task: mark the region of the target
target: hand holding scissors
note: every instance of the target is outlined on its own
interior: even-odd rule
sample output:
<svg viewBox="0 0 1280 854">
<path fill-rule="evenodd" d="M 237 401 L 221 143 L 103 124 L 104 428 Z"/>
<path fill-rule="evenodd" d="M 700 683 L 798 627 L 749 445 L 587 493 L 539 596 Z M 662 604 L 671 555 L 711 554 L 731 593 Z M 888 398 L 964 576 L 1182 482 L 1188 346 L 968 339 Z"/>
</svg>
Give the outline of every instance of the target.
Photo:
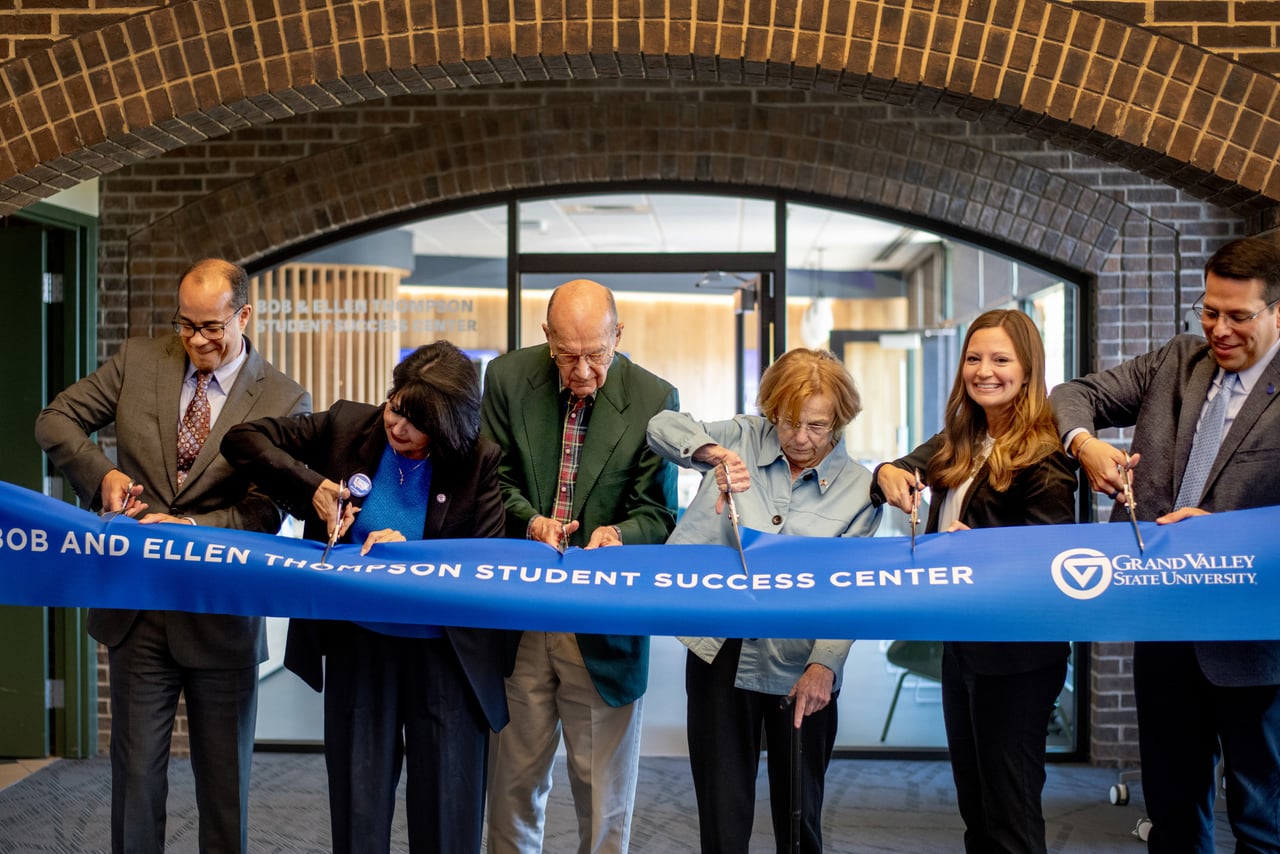
<svg viewBox="0 0 1280 854">
<path fill-rule="evenodd" d="M 545 543 L 555 548 L 562 554 L 566 551 L 570 541 L 570 537 L 578 530 L 581 524 L 578 520 L 573 520 L 567 523 L 561 523 L 550 517 L 538 515 L 534 517 L 529 526 L 528 535 L 529 539 Z"/>
<path fill-rule="evenodd" d="M 1130 455 L 1103 440 L 1086 433 L 1082 433 L 1083 439 L 1074 439 L 1070 452 L 1078 460 L 1088 479 L 1092 490 L 1103 493 L 1114 500 L 1127 493 L 1124 482 L 1131 482 L 1131 472 L 1140 462 L 1140 454 Z"/>
<path fill-rule="evenodd" d="M 102 510 L 100 514 L 101 518 L 109 520 L 121 515 L 134 516 L 146 509 L 148 505 L 140 501 L 140 496 L 144 489 L 142 484 L 117 470 L 112 470 L 104 478 L 100 488 Z"/>
<path fill-rule="evenodd" d="M 708 457 L 714 460 L 716 481 L 720 491 L 716 505 L 717 516 L 722 514 L 726 505 L 732 503 L 732 492 L 747 492 L 750 488 L 750 473 L 744 461 L 734 452 L 717 445 L 709 445 L 699 451 L 707 450 Z M 696 453 L 694 459 L 699 459 Z"/>
<path fill-rule="evenodd" d="M 320 562 L 326 563 L 331 550 L 341 536 L 350 526 L 358 509 L 346 501 L 351 496 L 344 479 L 335 484 L 329 480 L 325 480 L 313 496 L 312 503 L 320 519 L 324 521 L 329 532 L 326 547 Z"/>
</svg>

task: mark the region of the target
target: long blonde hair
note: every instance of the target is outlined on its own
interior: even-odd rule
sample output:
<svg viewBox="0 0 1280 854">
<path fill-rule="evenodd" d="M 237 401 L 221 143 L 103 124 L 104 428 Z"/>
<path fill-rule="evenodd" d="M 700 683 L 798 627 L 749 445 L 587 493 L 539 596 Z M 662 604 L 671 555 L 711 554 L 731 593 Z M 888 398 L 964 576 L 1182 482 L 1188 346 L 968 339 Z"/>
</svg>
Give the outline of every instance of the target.
<svg viewBox="0 0 1280 854">
<path fill-rule="evenodd" d="M 994 442 L 987 460 L 989 484 L 998 492 L 1007 491 L 1017 471 L 1033 465 L 1061 448 L 1054 416 L 1047 397 L 1044 346 L 1039 332 L 1031 318 L 1018 310 L 992 310 L 981 315 L 971 324 L 965 337 L 954 383 L 946 405 L 942 446 L 928 464 L 926 477 L 929 484 L 950 488 L 959 486 L 973 474 L 979 453 L 978 446 L 988 427 L 985 411 L 968 396 L 963 377 L 965 356 L 975 331 L 992 328 L 1004 329 L 1013 343 L 1015 354 L 1026 375 L 1026 381 L 1015 397 L 1008 426 Z"/>
</svg>

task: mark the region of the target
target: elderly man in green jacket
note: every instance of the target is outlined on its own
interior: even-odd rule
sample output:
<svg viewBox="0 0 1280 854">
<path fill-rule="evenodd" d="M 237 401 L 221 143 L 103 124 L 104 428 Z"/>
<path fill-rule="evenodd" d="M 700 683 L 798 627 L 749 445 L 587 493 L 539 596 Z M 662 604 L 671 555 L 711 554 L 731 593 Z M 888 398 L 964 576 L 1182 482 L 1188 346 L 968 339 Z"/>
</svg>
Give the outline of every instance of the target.
<svg viewBox="0 0 1280 854">
<path fill-rule="evenodd" d="M 675 525 L 676 467 L 653 454 L 646 442 L 646 423 L 659 411 L 680 409 L 674 387 L 615 352 L 623 330 L 611 291 L 596 282 L 575 279 L 552 292 L 543 329 L 548 343 L 512 352 L 493 361 L 487 371 L 482 409 L 482 431 L 504 450 L 500 474 L 506 507 L 508 536 L 535 539 L 560 548 L 663 543 Z M 556 750 L 562 733 L 579 822 L 579 853 L 627 851 L 638 766 L 642 696 L 648 681 L 648 637 L 524 631 L 506 687 L 512 721 L 498 737 L 490 790 L 489 854 L 525 854 L 542 848 L 544 815 Z"/>
</svg>

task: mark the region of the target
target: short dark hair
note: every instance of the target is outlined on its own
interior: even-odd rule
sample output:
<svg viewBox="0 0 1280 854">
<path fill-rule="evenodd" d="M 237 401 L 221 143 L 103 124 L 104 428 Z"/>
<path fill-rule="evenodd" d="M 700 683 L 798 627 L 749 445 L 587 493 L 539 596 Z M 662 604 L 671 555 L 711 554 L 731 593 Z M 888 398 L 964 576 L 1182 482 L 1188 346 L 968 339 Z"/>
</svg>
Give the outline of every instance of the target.
<svg viewBox="0 0 1280 854">
<path fill-rule="evenodd" d="M 396 401 L 396 410 L 407 418 L 414 427 L 429 437 L 433 455 L 457 459 L 471 452 L 478 437 L 481 399 L 479 371 L 470 358 L 451 342 L 439 340 L 418 348 L 394 368 L 392 385 L 387 397 Z"/>
<path fill-rule="evenodd" d="M 1205 266 L 1205 275 L 1212 273 L 1223 278 L 1245 281 L 1259 278 L 1264 283 L 1263 300 L 1268 304 L 1280 299 L 1280 247 L 1275 240 L 1253 237 L 1234 240 L 1221 247 L 1210 257 Z"/>
<path fill-rule="evenodd" d="M 226 280 L 230 285 L 232 297 L 231 307 L 238 310 L 249 302 L 249 286 L 247 273 L 243 267 L 228 261 L 216 258 L 205 258 L 192 263 L 179 278 L 179 285 L 189 276 L 195 275 L 201 278 L 216 275 Z"/>
</svg>

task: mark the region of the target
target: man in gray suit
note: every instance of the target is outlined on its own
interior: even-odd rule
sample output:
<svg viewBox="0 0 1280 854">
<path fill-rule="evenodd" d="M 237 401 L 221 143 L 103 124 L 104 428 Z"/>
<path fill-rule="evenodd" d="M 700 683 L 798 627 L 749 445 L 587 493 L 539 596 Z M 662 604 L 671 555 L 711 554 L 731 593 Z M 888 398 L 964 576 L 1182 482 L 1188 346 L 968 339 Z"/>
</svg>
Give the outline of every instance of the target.
<svg viewBox="0 0 1280 854">
<path fill-rule="evenodd" d="M 1068 449 L 1079 459 L 1094 489 L 1112 497 L 1122 495 L 1126 470 L 1131 471 L 1137 516 L 1166 525 L 1196 515 L 1280 503 L 1280 358 L 1280 249 L 1269 240 L 1243 239 L 1222 246 L 1205 265 L 1205 292 L 1193 308 L 1201 320 L 1205 338 L 1181 334 L 1159 349 L 1117 367 L 1060 385 L 1050 397 Z M 1134 673 L 1144 796 L 1152 826 L 1148 846 L 1152 852 L 1213 852 L 1214 764 L 1223 755 L 1229 817 L 1239 852 L 1280 852 L 1280 641 L 1146 643 L 1134 644 Z M 1132 456 L 1091 435 L 1100 427 L 1133 427 Z M 1113 511 L 1112 521 L 1129 518 L 1121 501 Z"/>
<path fill-rule="evenodd" d="M 210 258 L 196 263 L 180 279 L 173 336 L 130 339 L 98 370 L 62 392 L 36 419 L 36 439 L 91 509 L 124 512 L 144 524 L 187 524 L 275 532 L 282 521 L 279 509 L 219 454 L 220 439 L 233 425 L 250 419 L 310 411 L 310 394 L 263 360 L 243 334 L 251 315 L 246 272 L 234 264 Z M 89 634 L 109 648 L 112 784 L 112 849 L 115 854 L 164 851 L 169 744 L 180 694 L 185 694 L 193 771 L 195 775 L 201 852 L 241 852 L 247 849 L 247 800 L 256 715 L 257 664 L 267 657 L 262 618 L 100 609 L 89 612 Z M 91 433 L 115 423 L 117 461 L 112 461 L 90 438 Z"/>
</svg>

